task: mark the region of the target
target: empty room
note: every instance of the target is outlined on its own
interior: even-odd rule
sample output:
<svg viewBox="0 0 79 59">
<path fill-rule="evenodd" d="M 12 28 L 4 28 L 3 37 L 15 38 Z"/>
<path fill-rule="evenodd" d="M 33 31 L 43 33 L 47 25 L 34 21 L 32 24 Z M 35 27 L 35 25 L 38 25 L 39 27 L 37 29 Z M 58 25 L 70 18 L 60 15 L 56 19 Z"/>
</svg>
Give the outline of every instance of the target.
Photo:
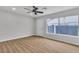
<svg viewBox="0 0 79 59">
<path fill-rule="evenodd" d="M 0 53 L 79 53 L 79 7 L 77 6 L 0 6 Z"/>
</svg>

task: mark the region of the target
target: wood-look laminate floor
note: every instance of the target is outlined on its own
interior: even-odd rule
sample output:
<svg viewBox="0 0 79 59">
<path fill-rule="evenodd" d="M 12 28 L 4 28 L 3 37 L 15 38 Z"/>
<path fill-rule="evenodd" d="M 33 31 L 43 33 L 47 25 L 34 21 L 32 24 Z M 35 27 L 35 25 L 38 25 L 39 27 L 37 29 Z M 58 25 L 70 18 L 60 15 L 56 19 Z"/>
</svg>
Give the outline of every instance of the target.
<svg viewBox="0 0 79 59">
<path fill-rule="evenodd" d="M 74 53 L 78 52 L 77 53 L 79 52 L 79 47 L 77 46 L 72 45 L 60 42 L 48 39 L 41 37 L 36 36 L 32 36 L 30 37 L 24 38 L 12 40 L 3 42 L 0 43 L 0 52 L 3 53 L 50 53 L 48 52 L 53 53 L 64 53 L 69 52 L 67 53 L 74 52 L 72 53 L 76 52 Z"/>
</svg>

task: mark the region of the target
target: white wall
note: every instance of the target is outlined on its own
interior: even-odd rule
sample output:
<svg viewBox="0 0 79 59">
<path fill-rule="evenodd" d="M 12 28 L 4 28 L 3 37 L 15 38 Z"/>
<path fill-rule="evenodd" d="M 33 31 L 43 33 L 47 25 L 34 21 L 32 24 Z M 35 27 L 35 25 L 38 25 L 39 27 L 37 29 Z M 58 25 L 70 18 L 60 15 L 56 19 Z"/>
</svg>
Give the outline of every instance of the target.
<svg viewBox="0 0 79 59">
<path fill-rule="evenodd" d="M 4 41 L 17 38 L 29 36 L 33 35 L 33 34 L 42 36 L 53 39 L 62 41 L 70 43 L 79 45 L 79 38 L 77 37 L 73 37 L 60 35 L 48 34 L 46 32 L 46 19 L 59 17 L 64 16 L 75 15 L 79 15 L 79 9 L 72 9 L 74 10 L 70 10 L 57 13 L 45 16 L 33 19 L 34 18 L 29 17 L 25 16 L 27 17 L 21 15 L 8 12 L 4 11 L 0 11 L 0 41 Z"/>
<path fill-rule="evenodd" d="M 24 37 L 29 36 L 31 36 L 33 32 L 34 28 L 33 30 L 34 23 L 33 19 L 31 17 L 27 17 L 26 15 L 26 17 L 21 15 L 16 14 L 7 12 L 5 11 L 0 11 L 0 41 L 4 41 L 17 38 L 23 37 L 26 36 Z"/>
<path fill-rule="evenodd" d="M 69 16 L 74 15 L 79 15 L 79 9 L 71 9 L 73 10 L 69 10 L 57 13 L 45 16 L 37 18 L 36 23 L 36 28 L 37 32 L 36 30 L 36 35 L 38 35 L 49 38 L 56 40 L 62 41 L 73 44 L 79 45 L 79 37 L 73 37 L 75 36 L 71 37 L 73 36 L 62 35 L 54 34 L 50 34 L 46 33 L 46 20 L 49 19 L 58 17 L 67 16 L 71 15 Z"/>
</svg>

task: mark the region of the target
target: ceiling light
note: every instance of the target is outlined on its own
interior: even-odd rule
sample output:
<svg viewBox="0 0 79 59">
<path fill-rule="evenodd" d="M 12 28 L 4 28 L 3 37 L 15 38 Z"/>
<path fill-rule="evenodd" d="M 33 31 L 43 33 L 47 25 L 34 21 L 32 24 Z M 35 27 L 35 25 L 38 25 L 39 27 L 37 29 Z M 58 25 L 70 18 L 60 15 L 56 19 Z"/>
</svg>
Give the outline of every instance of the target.
<svg viewBox="0 0 79 59">
<path fill-rule="evenodd" d="M 12 10 L 16 10 L 16 8 L 12 8 Z"/>
</svg>

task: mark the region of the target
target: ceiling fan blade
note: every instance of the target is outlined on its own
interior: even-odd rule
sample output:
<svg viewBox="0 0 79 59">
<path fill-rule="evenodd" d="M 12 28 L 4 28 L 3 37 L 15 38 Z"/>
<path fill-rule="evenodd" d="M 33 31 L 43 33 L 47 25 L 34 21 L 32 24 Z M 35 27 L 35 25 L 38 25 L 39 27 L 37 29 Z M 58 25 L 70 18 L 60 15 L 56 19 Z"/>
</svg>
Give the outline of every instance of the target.
<svg viewBox="0 0 79 59">
<path fill-rule="evenodd" d="M 28 13 L 32 13 L 30 12 L 25 12 Z"/>
<path fill-rule="evenodd" d="M 26 10 L 33 11 L 27 8 L 23 8 Z"/>
<path fill-rule="evenodd" d="M 45 12 L 39 11 L 35 11 L 38 13 L 43 13 Z"/>
</svg>

